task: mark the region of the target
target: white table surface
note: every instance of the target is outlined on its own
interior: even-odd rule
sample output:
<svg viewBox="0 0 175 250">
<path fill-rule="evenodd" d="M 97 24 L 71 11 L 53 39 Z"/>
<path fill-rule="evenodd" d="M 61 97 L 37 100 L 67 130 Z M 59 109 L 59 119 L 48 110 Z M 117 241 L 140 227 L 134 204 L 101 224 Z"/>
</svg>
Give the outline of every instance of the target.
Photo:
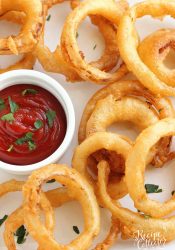
<svg viewBox="0 0 175 250">
<path fill-rule="evenodd" d="M 75 84 L 67 83 L 62 75 L 46 73 L 61 83 L 70 96 L 74 105 L 76 116 L 76 131 L 71 146 L 59 163 L 65 163 L 70 166 L 72 156 L 74 149 L 77 144 L 77 132 L 80 120 L 84 107 L 88 100 L 100 87 L 97 85 L 89 83 L 79 83 Z M 83 219 L 79 204 L 72 202 L 56 210 L 56 214 L 57 224 L 55 232 L 56 238 L 60 243 L 67 243 L 76 236 L 72 228 L 73 224 L 79 227 L 81 232 L 83 228 Z M 103 38 L 96 27 L 90 24 L 88 17 L 83 23 L 78 31 L 79 35 L 78 40 L 80 47 L 84 52 L 88 60 L 97 59 L 102 53 L 104 46 Z M 150 195 L 152 197 L 163 201 L 171 196 L 171 191 L 175 189 L 174 177 L 175 167 L 174 162 L 167 164 L 161 169 L 148 168 L 146 172 L 145 182 L 148 183 L 158 184 L 163 189 L 163 193 Z M 45 41 L 50 49 L 54 50 L 58 42 L 64 21 L 70 10 L 69 3 L 63 3 L 52 8 L 49 12 L 51 14 L 51 18 L 48 23 L 47 21 Z M 163 22 L 146 17 L 144 17 L 137 22 L 137 26 L 141 38 L 160 28 L 175 27 L 174 21 L 170 18 L 166 18 Z M 21 194 L 19 193 L 12 193 L 0 199 L 0 219 L 5 215 L 3 214 L 8 214 L 18 207 L 22 199 Z M 121 124 L 114 127 L 111 130 L 128 136 L 133 139 L 137 137 L 137 132 L 128 124 Z M 101 233 L 97 240 L 99 243 L 104 238 L 110 224 L 110 214 L 104 209 L 102 209 L 102 222 Z M 18 27 L 14 24 L 9 24 L 2 21 L 0 24 L 0 35 L 3 36 L 9 34 L 16 33 L 18 31 Z M 117 249 L 124 250 L 133 249 L 137 249 L 135 242 L 131 240 L 125 241 L 119 240 L 111 249 Z M 37 249 L 37 244 L 28 236 L 26 242 L 22 245 L 18 245 L 16 249 L 30 250 Z M 13 178 L 20 180 L 26 179 L 27 177 L 16 176 L 0 171 L 0 183 Z M 12 56 L 3 56 L 3 62 L 0 60 L 0 66 L 3 67 L 16 60 L 20 57 Z M 127 195 L 122 201 L 122 205 L 133 209 L 133 203 Z M 5 250 L 6 248 L 3 242 L 3 232 L 4 228 L 3 225 L 0 229 L 0 250 Z M 167 250 L 174 249 L 175 245 L 175 241 L 166 245 L 166 247 L 158 247 L 155 249 L 165 249 Z M 39 63 L 37 62 L 34 69 L 40 71 L 44 72 Z M 47 188 L 52 188 L 57 184 L 47 184 Z M 130 0 L 130 5 L 140 1 Z M 97 45 L 96 50 L 93 49 L 94 45 Z M 141 249 L 149 249 L 143 247 Z M 94 242 L 94 247 L 96 243 Z"/>
</svg>

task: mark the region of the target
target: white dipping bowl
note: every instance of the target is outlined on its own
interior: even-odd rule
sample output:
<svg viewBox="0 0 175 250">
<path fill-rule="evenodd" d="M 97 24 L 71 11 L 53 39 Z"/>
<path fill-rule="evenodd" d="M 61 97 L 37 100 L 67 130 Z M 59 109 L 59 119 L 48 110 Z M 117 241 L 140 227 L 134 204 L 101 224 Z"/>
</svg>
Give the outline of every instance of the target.
<svg viewBox="0 0 175 250">
<path fill-rule="evenodd" d="M 33 171 L 42 167 L 49 164 L 56 163 L 63 155 L 68 148 L 71 143 L 74 134 L 75 128 L 75 114 L 72 102 L 69 96 L 63 87 L 55 80 L 47 75 L 43 73 L 32 70 L 15 70 L 0 75 L 0 91 L 13 85 L 25 84 L 29 84 L 41 87 L 49 92 L 56 97 L 61 104 L 65 112 L 67 120 L 67 129 L 65 137 L 62 143 L 54 153 L 47 158 L 37 163 L 29 165 L 14 165 L 6 163 L 0 160 L 0 169 L 13 174 L 22 175 L 28 175 Z"/>
</svg>

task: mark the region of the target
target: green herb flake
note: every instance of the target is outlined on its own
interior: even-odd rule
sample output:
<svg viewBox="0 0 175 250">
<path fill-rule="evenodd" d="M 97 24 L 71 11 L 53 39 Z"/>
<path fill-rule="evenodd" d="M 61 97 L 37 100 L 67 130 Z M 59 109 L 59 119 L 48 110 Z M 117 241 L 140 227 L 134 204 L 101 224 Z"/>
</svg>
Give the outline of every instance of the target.
<svg viewBox="0 0 175 250">
<path fill-rule="evenodd" d="M 159 189 L 159 185 L 149 184 L 145 184 L 146 193 L 159 193 L 163 191 L 162 189 Z"/>
<path fill-rule="evenodd" d="M 19 108 L 19 106 L 13 101 L 12 100 L 10 96 L 8 98 L 10 107 L 11 113 L 15 113 Z"/>
<path fill-rule="evenodd" d="M 2 121 L 6 121 L 10 123 L 14 121 L 15 120 L 14 117 L 13 113 L 9 113 L 7 114 L 2 116 L 1 119 Z"/>
<path fill-rule="evenodd" d="M 138 213 L 146 219 L 152 218 L 151 217 L 150 215 L 147 215 L 143 213 L 139 210 L 137 210 Z"/>
<path fill-rule="evenodd" d="M 26 90 L 22 91 L 22 95 L 24 96 L 28 94 L 33 94 L 34 95 L 38 93 L 38 91 L 34 89 L 24 89 Z"/>
<path fill-rule="evenodd" d="M 1 97 L 0 100 L 0 111 L 1 111 L 6 108 L 6 106 L 4 101 Z"/>
<path fill-rule="evenodd" d="M 79 33 L 77 31 L 76 36 L 76 40 L 79 36 Z"/>
<path fill-rule="evenodd" d="M 34 141 L 30 140 L 32 141 L 28 141 L 29 150 L 32 151 L 36 149 L 36 145 Z"/>
<path fill-rule="evenodd" d="M 48 122 L 49 127 L 52 128 L 53 126 L 54 120 L 56 116 L 56 112 L 52 110 L 48 110 L 46 113 L 46 115 Z"/>
<path fill-rule="evenodd" d="M 54 179 L 52 179 L 46 182 L 47 183 L 53 183 L 57 180 Z"/>
<path fill-rule="evenodd" d="M 95 50 L 97 46 L 96 43 L 93 48 L 93 50 Z"/>
<path fill-rule="evenodd" d="M 36 120 L 34 124 L 35 128 L 38 129 L 42 128 L 43 126 L 43 122 L 40 120 Z"/>
<path fill-rule="evenodd" d="M 33 135 L 33 133 L 31 132 L 29 132 L 25 134 L 26 135 L 22 137 L 18 139 L 17 139 L 15 143 L 18 145 L 21 145 L 26 142 L 31 141 L 32 141 Z"/>
<path fill-rule="evenodd" d="M 172 197 L 175 193 L 175 190 L 174 189 L 171 193 Z"/>
<path fill-rule="evenodd" d="M 160 109 L 159 108 L 159 113 L 164 110 L 162 109 L 164 108 Z"/>
<path fill-rule="evenodd" d="M 73 229 L 76 234 L 80 234 L 80 231 L 78 227 L 77 226 L 73 226 Z"/>
<path fill-rule="evenodd" d="M 4 101 L 1 97 L 0 99 L 0 105 L 5 103 L 4 102 Z"/>
<path fill-rule="evenodd" d="M 8 217 L 8 215 L 3 215 L 5 216 L 1 219 L 0 220 L 0 226 L 5 222 Z"/>
<path fill-rule="evenodd" d="M 8 149 L 7 148 L 7 152 L 12 152 L 14 147 L 14 145 L 10 145 Z"/>
<path fill-rule="evenodd" d="M 51 17 L 51 14 L 48 15 L 46 20 L 49 21 L 50 21 Z"/>
<path fill-rule="evenodd" d="M 17 237 L 17 242 L 18 244 L 22 244 L 26 241 L 26 237 L 28 234 L 28 233 L 25 227 L 24 226 L 23 224 L 21 227 L 19 227 L 14 235 Z"/>
</svg>

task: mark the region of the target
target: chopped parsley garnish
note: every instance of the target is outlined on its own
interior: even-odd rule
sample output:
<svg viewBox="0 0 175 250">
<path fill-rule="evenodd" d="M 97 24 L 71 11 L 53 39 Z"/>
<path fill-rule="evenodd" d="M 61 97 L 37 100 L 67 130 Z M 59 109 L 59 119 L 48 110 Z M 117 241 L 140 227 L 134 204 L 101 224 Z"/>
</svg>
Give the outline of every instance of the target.
<svg viewBox="0 0 175 250">
<path fill-rule="evenodd" d="M 31 132 L 26 133 L 23 137 L 22 137 L 16 140 L 16 142 L 14 142 L 18 145 L 21 145 L 26 142 L 28 143 L 29 149 L 29 150 L 33 151 L 32 150 L 36 149 L 36 145 L 34 141 L 33 140 L 33 133 Z"/>
<path fill-rule="evenodd" d="M 12 152 L 12 151 L 14 147 L 14 145 L 10 145 L 8 149 L 7 148 L 7 152 Z"/>
<path fill-rule="evenodd" d="M 26 241 L 26 237 L 28 234 L 28 233 L 25 227 L 24 226 L 23 224 L 21 227 L 19 227 L 14 235 L 17 237 L 17 242 L 18 244 L 22 244 Z"/>
<path fill-rule="evenodd" d="M 8 217 L 8 215 L 3 215 L 5 216 L 1 219 L 0 220 L 0 226 L 5 222 Z"/>
<path fill-rule="evenodd" d="M 4 101 L 1 97 L 0 99 L 0 105 L 5 103 L 4 102 Z"/>
<path fill-rule="evenodd" d="M 54 179 L 52 179 L 46 182 L 47 183 L 53 183 L 57 180 Z"/>
<path fill-rule="evenodd" d="M 15 143 L 18 145 L 21 145 L 26 142 L 31 141 L 33 137 L 33 133 L 31 132 L 29 132 L 25 134 L 26 135 L 22 137 L 18 139 L 17 139 Z"/>
<path fill-rule="evenodd" d="M 28 141 L 29 150 L 32 151 L 36 149 L 36 145 L 34 141 L 30 140 L 32 141 Z"/>
<path fill-rule="evenodd" d="M 2 116 L 1 119 L 1 120 L 6 121 L 11 123 L 12 122 L 15 120 L 14 117 L 13 113 L 9 113 L 7 114 Z"/>
<path fill-rule="evenodd" d="M 13 101 L 12 100 L 10 96 L 8 98 L 10 107 L 11 113 L 15 113 L 19 108 L 19 106 Z"/>
<path fill-rule="evenodd" d="M 56 116 L 56 112 L 52 110 L 48 110 L 46 113 L 46 115 L 50 129 L 51 128 L 53 127 L 54 120 Z"/>
<path fill-rule="evenodd" d="M 97 46 L 96 43 L 93 48 L 93 50 L 95 50 Z"/>
<path fill-rule="evenodd" d="M 49 21 L 50 21 L 51 17 L 51 14 L 48 15 L 46 20 Z"/>
<path fill-rule="evenodd" d="M 76 40 L 79 36 L 79 33 L 77 31 L 76 36 Z"/>
<path fill-rule="evenodd" d="M 149 184 L 145 184 L 145 188 L 147 193 L 159 193 L 163 191 L 162 189 L 159 189 L 159 185 Z"/>
<path fill-rule="evenodd" d="M 76 234 L 80 234 L 79 228 L 77 226 L 73 226 L 73 229 Z"/>
<path fill-rule="evenodd" d="M 6 106 L 4 101 L 1 97 L 0 99 L 0 110 L 1 112 L 4 108 L 5 109 Z"/>
<path fill-rule="evenodd" d="M 160 109 L 159 108 L 159 113 L 164 110 L 162 109 L 164 108 Z"/>
<path fill-rule="evenodd" d="M 42 128 L 43 126 L 43 122 L 40 120 L 36 120 L 34 124 L 35 128 L 38 129 Z"/>
<path fill-rule="evenodd" d="M 33 94 L 34 95 L 38 93 L 38 91 L 34 89 L 24 89 L 26 90 L 22 91 L 22 95 L 24 96 L 28 94 Z"/>
<path fill-rule="evenodd" d="M 174 190 L 171 192 L 172 196 L 175 194 L 175 190 Z"/>
</svg>

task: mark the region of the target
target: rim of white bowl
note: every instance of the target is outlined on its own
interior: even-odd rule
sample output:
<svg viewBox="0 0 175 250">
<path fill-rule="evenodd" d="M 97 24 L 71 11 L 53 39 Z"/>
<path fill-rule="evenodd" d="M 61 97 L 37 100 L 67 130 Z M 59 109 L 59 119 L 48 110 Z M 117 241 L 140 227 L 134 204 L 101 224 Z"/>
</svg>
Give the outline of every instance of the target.
<svg viewBox="0 0 175 250">
<path fill-rule="evenodd" d="M 15 165 L 7 163 L 0 161 L 0 168 L 8 172 L 19 174 L 27 174 L 46 165 L 57 162 L 63 155 L 68 148 L 72 140 L 74 134 L 75 128 L 75 114 L 73 105 L 71 100 L 66 90 L 62 87 L 60 83 L 51 77 L 41 72 L 36 71 L 32 70 L 16 70 L 7 72 L 0 75 L 0 91 L 4 89 L 13 85 L 25 84 L 29 84 L 39 86 L 47 90 L 57 98 L 61 104 L 65 112 L 67 121 L 67 129 L 66 134 L 62 143 L 54 153 L 45 159 L 37 163 L 32 164 L 28 165 Z"/>
</svg>

